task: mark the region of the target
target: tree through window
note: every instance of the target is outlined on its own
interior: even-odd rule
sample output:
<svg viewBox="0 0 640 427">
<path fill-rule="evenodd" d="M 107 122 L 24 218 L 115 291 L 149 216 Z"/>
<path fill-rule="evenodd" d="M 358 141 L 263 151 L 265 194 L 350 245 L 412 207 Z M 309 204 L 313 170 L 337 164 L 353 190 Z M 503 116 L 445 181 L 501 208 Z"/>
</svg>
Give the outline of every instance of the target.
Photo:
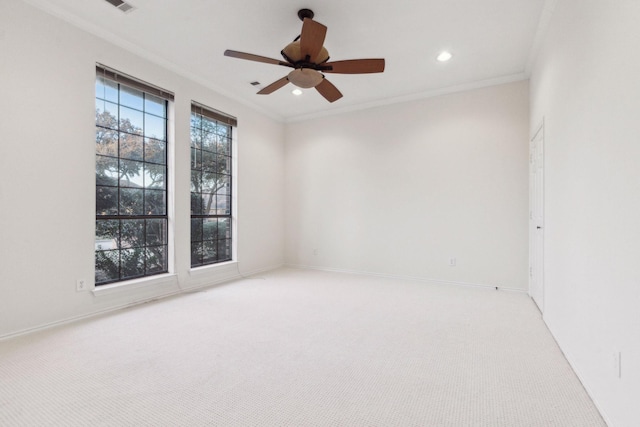
<svg viewBox="0 0 640 427">
<path fill-rule="evenodd" d="M 167 161 L 167 114 L 169 97 L 161 96 L 169 94 L 101 67 L 97 67 L 96 86 L 96 222 L 95 245 L 95 285 L 99 285 L 167 272 L 168 268 Z"/>
<path fill-rule="evenodd" d="M 191 123 L 191 263 L 192 267 L 232 260 L 232 130 L 236 123 L 234 119 L 197 104 L 192 104 Z"/>
</svg>

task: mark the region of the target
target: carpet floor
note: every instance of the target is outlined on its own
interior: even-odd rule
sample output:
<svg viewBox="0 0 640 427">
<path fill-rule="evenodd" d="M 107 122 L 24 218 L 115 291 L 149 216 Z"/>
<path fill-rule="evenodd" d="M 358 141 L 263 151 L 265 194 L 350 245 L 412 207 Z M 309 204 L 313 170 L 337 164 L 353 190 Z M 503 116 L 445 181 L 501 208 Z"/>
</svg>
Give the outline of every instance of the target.
<svg viewBox="0 0 640 427">
<path fill-rule="evenodd" d="M 525 293 L 440 285 L 348 274 L 282 268 L 256 277 L 119 311 L 0 342 L 0 426 L 486 426 L 594 427 L 606 425 L 547 329 L 535 305 Z"/>
</svg>

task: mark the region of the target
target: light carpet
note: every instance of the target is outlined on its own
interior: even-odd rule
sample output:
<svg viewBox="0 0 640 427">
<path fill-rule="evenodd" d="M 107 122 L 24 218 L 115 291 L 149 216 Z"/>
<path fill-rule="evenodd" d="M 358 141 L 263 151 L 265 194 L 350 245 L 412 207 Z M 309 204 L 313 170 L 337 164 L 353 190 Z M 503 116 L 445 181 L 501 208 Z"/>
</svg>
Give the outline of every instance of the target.
<svg viewBox="0 0 640 427">
<path fill-rule="evenodd" d="M 280 269 L 252 279 L 246 279 L 0 342 L 0 426 L 11 426 L 521 426 L 603 427 L 605 423 L 554 341 L 529 296 L 520 293 L 296 269 Z"/>
</svg>

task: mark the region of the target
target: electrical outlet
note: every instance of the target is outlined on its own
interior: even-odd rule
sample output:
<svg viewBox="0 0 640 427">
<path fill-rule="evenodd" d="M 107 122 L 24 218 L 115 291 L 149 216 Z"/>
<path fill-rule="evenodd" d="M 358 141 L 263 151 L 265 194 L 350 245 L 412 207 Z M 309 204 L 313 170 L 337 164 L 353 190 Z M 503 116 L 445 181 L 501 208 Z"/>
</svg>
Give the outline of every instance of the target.
<svg viewBox="0 0 640 427">
<path fill-rule="evenodd" d="M 78 279 L 76 282 L 76 289 L 78 292 L 85 291 L 88 289 L 87 281 L 83 279 Z"/>
<path fill-rule="evenodd" d="M 318 250 L 314 248 L 313 250 L 313 254 L 315 257 L 318 253 Z"/>
<path fill-rule="evenodd" d="M 456 266 L 456 259 L 455 257 L 451 257 L 449 260 L 449 266 L 453 267 Z"/>
</svg>

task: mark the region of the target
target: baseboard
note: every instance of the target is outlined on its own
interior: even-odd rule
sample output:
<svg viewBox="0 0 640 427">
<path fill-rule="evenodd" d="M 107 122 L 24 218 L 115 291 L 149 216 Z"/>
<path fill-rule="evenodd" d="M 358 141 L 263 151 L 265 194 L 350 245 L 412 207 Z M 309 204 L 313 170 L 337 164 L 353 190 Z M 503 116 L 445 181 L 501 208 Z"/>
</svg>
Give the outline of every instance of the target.
<svg viewBox="0 0 640 427">
<path fill-rule="evenodd" d="M 257 268 L 257 269 L 248 270 L 240 272 L 240 268 L 238 271 L 240 275 L 240 277 L 245 278 L 251 278 L 251 276 L 275 270 L 284 267 L 285 265 L 284 263 L 280 263 L 278 264 L 266 267 Z"/>
<path fill-rule="evenodd" d="M 283 264 L 278 265 L 258 268 L 241 273 L 239 269 L 237 274 L 213 280 L 205 281 L 194 286 L 183 288 L 178 284 L 179 289 L 159 294 L 149 298 L 145 298 L 124 304 L 118 305 L 86 314 L 70 317 L 60 320 L 46 323 L 36 326 L 19 330 L 8 334 L 0 335 L 0 342 L 21 336 L 41 331 L 95 317 L 154 301 L 163 299 L 182 294 L 190 293 L 213 287 L 221 284 L 248 277 L 249 276 L 281 268 Z"/>
<path fill-rule="evenodd" d="M 334 268 L 314 266 L 309 265 L 291 264 L 286 263 L 284 267 L 292 268 L 322 271 L 364 275 L 368 276 L 385 278 L 403 280 L 415 281 L 432 284 L 447 285 L 471 287 L 490 289 L 497 289 L 512 292 L 527 293 L 527 290 L 508 287 L 500 285 L 484 284 L 436 279 L 422 277 L 402 275 L 396 275 L 374 272 L 355 270 Z"/>
<path fill-rule="evenodd" d="M 582 373 L 575 363 L 575 360 L 571 354 L 561 345 L 557 334 L 552 327 L 543 316 L 543 321 L 557 345 L 579 380 L 586 392 L 590 397 L 607 426 L 614 427 L 614 425 L 610 418 L 602 406 L 598 401 L 595 396 L 592 389 Z"/>
<path fill-rule="evenodd" d="M 37 332 L 72 323 L 91 318 L 138 305 L 161 299 L 176 295 L 183 292 L 180 290 L 170 292 L 161 294 L 160 294 L 151 298 L 132 302 L 126 304 L 118 305 L 78 316 L 74 316 L 59 320 L 45 323 L 37 326 L 23 329 L 3 335 L 0 335 L 0 341 L 3 341 L 21 336 Z"/>
</svg>

